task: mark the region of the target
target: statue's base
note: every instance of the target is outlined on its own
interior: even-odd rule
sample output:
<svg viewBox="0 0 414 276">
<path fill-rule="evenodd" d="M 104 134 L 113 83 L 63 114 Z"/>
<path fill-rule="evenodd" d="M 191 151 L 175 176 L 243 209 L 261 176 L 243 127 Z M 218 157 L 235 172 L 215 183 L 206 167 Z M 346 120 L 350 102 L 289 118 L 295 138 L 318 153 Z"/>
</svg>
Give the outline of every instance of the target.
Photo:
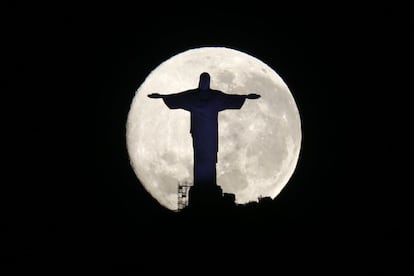
<svg viewBox="0 0 414 276">
<path fill-rule="evenodd" d="M 199 185 L 197 186 L 192 186 L 189 191 L 189 205 L 193 206 L 198 205 L 208 205 L 216 203 L 222 199 L 222 195 L 223 193 L 221 187 L 216 185 Z"/>
<path fill-rule="evenodd" d="M 209 209 L 213 208 L 218 207 L 230 206 L 235 204 L 235 199 L 234 194 L 228 194 L 223 192 L 221 187 L 217 185 L 200 185 L 196 186 L 192 186 L 189 191 L 189 203 L 188 207 L 193 208 L 205 208 Z"/>
</svg>

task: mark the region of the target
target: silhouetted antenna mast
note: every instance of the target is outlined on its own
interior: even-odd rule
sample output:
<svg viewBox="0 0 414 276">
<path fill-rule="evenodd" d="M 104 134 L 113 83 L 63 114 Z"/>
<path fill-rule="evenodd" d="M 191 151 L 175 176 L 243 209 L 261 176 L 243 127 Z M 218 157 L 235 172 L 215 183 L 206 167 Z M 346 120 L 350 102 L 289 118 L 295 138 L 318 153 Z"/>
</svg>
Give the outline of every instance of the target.
<svg viewBox="0 0 414 276">
<path fill-rule="evenodd" d="M 179 182 L 178 185 L 178 211 L 180 211 L 185 208 L 188 204 L 189 200 L 188 199 L 188 192 L 190 188 L 192 185 L 192 183 L 185 181 L 183 182 Z"/>
</svg>

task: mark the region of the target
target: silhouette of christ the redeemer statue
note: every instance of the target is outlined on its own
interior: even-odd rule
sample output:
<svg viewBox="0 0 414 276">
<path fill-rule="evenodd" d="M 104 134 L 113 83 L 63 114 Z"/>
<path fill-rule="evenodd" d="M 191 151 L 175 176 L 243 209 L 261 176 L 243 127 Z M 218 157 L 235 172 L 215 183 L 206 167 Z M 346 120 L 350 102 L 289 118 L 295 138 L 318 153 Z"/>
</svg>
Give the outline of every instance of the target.
<svg viewBox="0 0 414 276">
<path fill-rule="evenodd" d="M 193 186 L 217 186 L 216 181 L 216 169 L 218 146 L 218 112 L 228 109 L 240 109 L 243 105 L 246 99 L 257 99 L 261 95 L 253 94 L 244 95 L 226 94 L 217 90 L 210 89 L 210 75 L 205 72 L 200 74 L 199 86 L 197 88 L 178 93 L 166 95 L 162 95 L 155 93 L 148 95 L 149 98 L 162 98 L 165 104 L 171 109 L 182 109 L 191 112 L 191 125 L 190 132 L 193 138 L 194 158 L 194 181 Z"/>
</svg>

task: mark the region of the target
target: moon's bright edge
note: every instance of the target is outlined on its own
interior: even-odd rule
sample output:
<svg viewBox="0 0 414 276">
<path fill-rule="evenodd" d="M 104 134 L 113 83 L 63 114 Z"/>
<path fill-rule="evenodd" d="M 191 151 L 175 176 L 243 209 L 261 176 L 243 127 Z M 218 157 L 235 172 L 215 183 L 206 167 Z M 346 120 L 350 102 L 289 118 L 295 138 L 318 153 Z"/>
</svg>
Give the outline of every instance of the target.
<svg viewBox="0 0 414 276">
<path fill-rule="evenodd" d="M 193 156 L 192 139 L 190 133 L 190 114 L 183 110 L 169 110 L 161 100 L 148 99 L 147 94 L 154 93 L 166 94 L 179 92 L 197 87 L 200 73 L 207 72 L 211 75 L 211 88 L 231 94 L 241 94 L 256 93 L 262 96 L 257 100 L 247 100 L 240 110 L 227 110 L 219 113 L 219 148 L 217 168 L 217 182 L 225 192 L 235 194 L 237 203 L 246 203 L 268 195 L 274 199 L 288 182 L 297 165 L 302 140 L 300 116 L 294 99 L 287 85 L 275 71 L 257 58 L 237 50 L 221 47 L 205 47 L 187 50 L 168 59 L 153 70 L 137 90 L 132 102 L 128 116 L 126 128 L 127 147 L 132 167 L 138 178 L 147 191 L 163 206 L 172 210 L 177 210 L 177 188 L 179 182 L 193 182 Z"/>
</svg>

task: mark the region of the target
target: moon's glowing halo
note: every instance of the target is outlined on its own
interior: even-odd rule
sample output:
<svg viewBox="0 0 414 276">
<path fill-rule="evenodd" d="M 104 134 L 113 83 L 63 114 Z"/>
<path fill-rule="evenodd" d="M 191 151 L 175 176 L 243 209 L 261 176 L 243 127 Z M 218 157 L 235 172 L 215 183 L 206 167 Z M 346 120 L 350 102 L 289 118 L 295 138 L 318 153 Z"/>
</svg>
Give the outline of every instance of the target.
<svg viewBox="0 0 414 276">
<path fill-rule="evenodd" d="M 301 144 L 301 127 L 299 113 L 293 97 L 285 83 L 274 70 L 261 61 L 245 53 L 232 49 L 221 47 L 202 47 L 188 50 L 174 56 L 162 63 L 150 73 L 138 89 L 132 102 L 127 121 L 127 145 L 132 167 L 137 176 L 148 192 L 162 205 L 172 210 L 177 210 L 177 182 L 192 181 L 193 156 L 191 136 L 189 132 L 190 114 L 182 110 L 169 110 L 161 99 L 149 99 L 146 94 L 155 93 L 167 94 L 179 92 L 197 87 L 200 73 L 207 72 L 211 75 L 211 88 L 231 94 L 241 94 L 256 93 L 262 96 L 259 100 L 247 100 L 241 110 L 227 110 L 219 113 L 219 148 L 217 168 L 217 183 L 222 187 L 224 192 L 235 193 L 237 203 L 244 203 L 255 200 L 261 196 L 276 197 L 287 183 L 296 168 Z"/>
</svg>

